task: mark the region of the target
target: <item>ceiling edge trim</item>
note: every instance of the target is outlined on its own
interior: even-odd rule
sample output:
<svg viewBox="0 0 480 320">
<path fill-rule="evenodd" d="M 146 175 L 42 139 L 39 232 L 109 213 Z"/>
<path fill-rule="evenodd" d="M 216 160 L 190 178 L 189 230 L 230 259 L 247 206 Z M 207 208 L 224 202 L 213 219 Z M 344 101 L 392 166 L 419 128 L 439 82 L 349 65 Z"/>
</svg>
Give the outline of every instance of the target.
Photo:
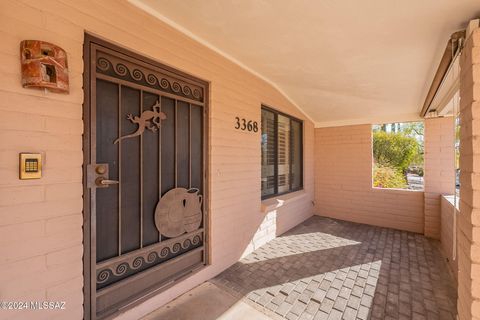
<svg viewBox="0 0 480 320">
<path fill-rule="evenodd" d="M 128 2 L 150 15 L 158 19 L 177 30 L 189 37 L 195 41 L 200 43 L 210 49 L 219 54 L 228 60 L 234 63 L 255 76 L 264 81 L 270 85 L 275 89 L 283 96 L 293 105 L 309 120 L 313 123 L 315 122 L 305 111 L 276 84 L 272 81 L 244 64 L 235 58 L 221 50 L 207 41 L 199 37 L 184 27 L 166 17 L 150 6 L 144 3 L 140 0 L 127 0 Z"/>
<path fill-rule="evenodd" d="M 325 122 L 315 122 L 315 128 L 335 127 L 355 125 L 376 124 L 390 123 L 401 122 L 422 121 L 424 119 L 419 116 L 419 114 L 415 112 L 416 113 L 402 114 L 398 115 L 376 116 L 365 118 L 352 119 L 335 121 Z"/>
</svg>

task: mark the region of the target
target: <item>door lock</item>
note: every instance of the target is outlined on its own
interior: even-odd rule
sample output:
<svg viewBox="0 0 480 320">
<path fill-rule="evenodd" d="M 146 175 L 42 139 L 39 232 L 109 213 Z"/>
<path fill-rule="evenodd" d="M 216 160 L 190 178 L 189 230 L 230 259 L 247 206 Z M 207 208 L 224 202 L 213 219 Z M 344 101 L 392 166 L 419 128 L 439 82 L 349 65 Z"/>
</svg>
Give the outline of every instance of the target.
<svg viewBox="0 0 480 320">
<path fill-rule="evenodd" d="M 92 164 L 87 166 L 87 186 L 90 188 L 106 188 L 110 186 L 110 185 L 114 185 L 119 184 L 119 181 L 109 179 L 109 163 L 101 163 L 99 164 Z"/>
<path fill-rule="evenodd" d="M 95 184 L 100 187 L 105 187 L 110 185 L 119 184 L 119 181 L 106 179 L 102 176 L 103 177 L 99 177 L 95 180 Z"/>
<path fill-rule="evenodd" d="M 97 174 L 105 174 L 107 171 L 107 169 L 105 165 L 101 164 L 100 164 L 96 166 L 95 170 Z"/>
</svg>

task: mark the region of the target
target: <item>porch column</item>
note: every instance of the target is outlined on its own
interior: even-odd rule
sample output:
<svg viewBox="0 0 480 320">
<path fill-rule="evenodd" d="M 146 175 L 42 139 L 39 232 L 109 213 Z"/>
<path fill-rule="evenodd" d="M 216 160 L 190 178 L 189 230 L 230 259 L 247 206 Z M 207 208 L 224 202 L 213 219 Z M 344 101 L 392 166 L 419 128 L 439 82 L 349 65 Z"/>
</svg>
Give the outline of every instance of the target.
<svg viewBox="0 0 480 320">
<path fill-rule="evenodd" d="M 458 319 L 480 319 L 480 29 L 476 28 L 472 33 L 467 30 L 467 38 L 461 60 L 461 80 L 460 90 L 461 100 L 460 105 L 461 129 L 460 164 L 461 171 L 460 206 L 460 213 L 458 217 L 458 249 L 457 253 L 459 270 L 458 275 Z"/>
<path fill-rule="evenodd" d="M 440 240 L 440 228 L 441 212 L 440 207 L 442 194 L 453 194 L 455 190 L 454 139 L 454 123 L 452 117 L 440 117 L 438 118 L 429 118 L 425 120 L 424 144 L 425 148 L 424 179 L 424 209 L 425 213 L 424 232 L 425 236 Z"/>
</svg>

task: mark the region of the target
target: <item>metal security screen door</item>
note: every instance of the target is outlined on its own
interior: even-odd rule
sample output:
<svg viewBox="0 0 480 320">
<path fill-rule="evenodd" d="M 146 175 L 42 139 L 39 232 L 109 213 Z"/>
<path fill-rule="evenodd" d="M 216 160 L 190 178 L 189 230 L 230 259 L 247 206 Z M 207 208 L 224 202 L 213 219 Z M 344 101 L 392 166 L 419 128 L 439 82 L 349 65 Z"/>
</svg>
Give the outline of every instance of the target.
<svg viewBox="0 0 480 320">
<path fill-rule="evenodd" d="M 102 318 L 111 316 L 152 294 L 157 292 L 206 264 L 206 243 L 205 144 L 204 135 L 206 116 L 208 84 L 202 81 L 90 36 L 86 35 L 84 52 L 85 66 L 85 154 L 84 177 L 85 199 L 85 268 L 86 318 Z"/>
</svg>

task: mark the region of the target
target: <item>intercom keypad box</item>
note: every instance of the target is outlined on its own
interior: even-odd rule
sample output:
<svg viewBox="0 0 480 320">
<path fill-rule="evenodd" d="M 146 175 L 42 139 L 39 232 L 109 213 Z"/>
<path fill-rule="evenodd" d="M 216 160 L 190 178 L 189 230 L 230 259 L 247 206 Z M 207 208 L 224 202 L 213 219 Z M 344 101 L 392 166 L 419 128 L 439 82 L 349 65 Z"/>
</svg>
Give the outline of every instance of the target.
<svg viewBox="0 0 480 320">
<path fill-rule="evenodd" d="M 19 167 L 20 171 L 19 175 L 21 180 L 32 179 L 40 179 L 42 175 L 42 158 L 41 154 L 37 153 L 20 153 L 20 162 Z"/>
</svg>

